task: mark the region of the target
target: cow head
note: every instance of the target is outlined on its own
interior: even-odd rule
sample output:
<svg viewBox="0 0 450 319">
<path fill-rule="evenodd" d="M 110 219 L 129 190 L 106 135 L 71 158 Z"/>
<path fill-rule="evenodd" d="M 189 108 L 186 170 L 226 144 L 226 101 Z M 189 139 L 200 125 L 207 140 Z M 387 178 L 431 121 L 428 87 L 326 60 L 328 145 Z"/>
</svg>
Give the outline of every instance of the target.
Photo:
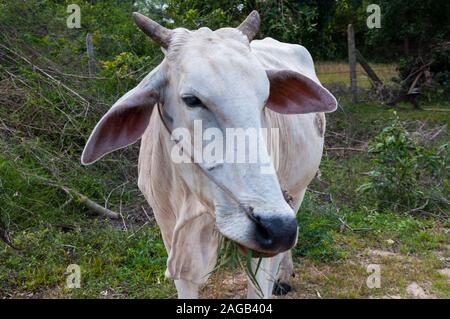
<svg viewBox="0 0 450 319">
<path fill-rule="evenodd" d="M 252 52 L 249 43 L 258 31 L 260 21 L 258 13 L 254 10 L 238 28 L 224 28 L 214 31 L 204 27 L 194 31 L 179 28 L 172 30 L 167 29 L 139 13 L 132 14 L 138 27 L 161 46 L 165 54 L 163 62 L 144 78 L 139 85 L 120 98 L 98 123 L 88 141 L 82 156 L 82 164 L 91 164 L 108 153 L 136 142 L 143 135 L 156 104 L 160 104 L 162 111 L 160 115 L 171 129 L 184 128 L 195 135 L 194 122 L 201 119 L 202 132 L 211 129 L 221 132 L 225 144 L 228 137 L 225 129 L 258 130 L 265 126 L 263 113 L 266 106 L 276 112 L 290 114 L 334 111 L 336 104 L 334 97 L 319 84 L 302 74 L 287 70 L 266 70 Z M 295 214 L 284 198 L 266 147 L 259 144 L 257 162 L 238 163 L 231 161 L 218 161 L 200 164 L 201 168 L 232 193 L 240 204 L 209 178 L 197 173 L 192 164 L 166 164 L 176 166 L 182 179 L 199 200 L 214 211 L 218 230 L 226 237 L 246 247 L 265 254 L 275 254 L 291 248 L 295 243 L 297 235 L 297 226 Z M 170 153 L 173 143 L 168 137 L 162 142 Z M 272 174 L 261 171 L 262 163 L 269 163 Z M 242 211 L 242 206 L 251 211 L 252 217 Z M 201 146 L 206 146 L 209 141 L 202 139 Z M 244 152 L 249 153 L 248 142 L 244 147 Z"/>
</svg>

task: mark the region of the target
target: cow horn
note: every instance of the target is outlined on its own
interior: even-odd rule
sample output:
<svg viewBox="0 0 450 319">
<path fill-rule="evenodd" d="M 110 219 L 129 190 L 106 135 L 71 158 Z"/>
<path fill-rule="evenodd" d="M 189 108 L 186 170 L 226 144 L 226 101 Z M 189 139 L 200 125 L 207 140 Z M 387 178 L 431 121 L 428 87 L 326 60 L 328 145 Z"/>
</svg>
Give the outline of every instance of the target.
<svg viewBox="0 0 450 319">
<path fill-rule="evenodd" d="M 166 28 L 162 26 L 156 22 L 145 16 L 137 12 L 133 12 L 132 16 L 137 26 L 148 36 L 164 48 L 168 48 L 172 34 L 172 30 Z"/>
<path fill-rule="evenodd" d="M 239 24 L 238 30 L 240 30 L 243 34 L 247 36 L 248 40 L 250 41 L 255 37 L 259 30 L 260 26 L 260 18 L 259 13 L 255 10 L 254 9 L 240 25 Z"/>
</svg>

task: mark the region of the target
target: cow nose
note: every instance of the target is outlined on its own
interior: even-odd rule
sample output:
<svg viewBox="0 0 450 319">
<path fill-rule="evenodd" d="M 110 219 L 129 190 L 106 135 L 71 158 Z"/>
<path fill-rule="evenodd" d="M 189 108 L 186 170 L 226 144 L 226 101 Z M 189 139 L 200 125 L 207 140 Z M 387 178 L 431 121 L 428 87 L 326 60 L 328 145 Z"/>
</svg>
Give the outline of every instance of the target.
<svg viewBox="0 0 450 319">
<path fill-rule="evenodd" d="M 297 222 L 295 216 L 259 215 L 255 215 L 255 240 L 264 251 L 281 252 L 290 249 L 295 243 L 297 235 Z"/>
</svg>

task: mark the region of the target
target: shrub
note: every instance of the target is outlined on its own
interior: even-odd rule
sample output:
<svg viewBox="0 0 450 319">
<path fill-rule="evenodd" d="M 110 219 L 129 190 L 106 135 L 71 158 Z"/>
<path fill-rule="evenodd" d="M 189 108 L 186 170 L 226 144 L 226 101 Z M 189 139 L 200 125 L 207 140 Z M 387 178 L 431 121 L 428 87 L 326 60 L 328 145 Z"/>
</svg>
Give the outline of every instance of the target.
<svg viewBox="0 0 450 319">
<path fill-rule="evenodd" d="M 308 192 L 297 215 L 298 223 L 299 227 L 298 240 L 297 244 L 293 250 L 294 255 L 307 257 L 313 260 L 325 262 L 336 260 L 342 257 L 342 251 L 335 245 L 334 236 L 334 232 L 339 231 L 339 227 L 341 223 L 338 218 L 336 207 L 332 204 L 321 205 L 319 200 L 318 200 Z"/>
<path fill-rule="evenodd" d="M 103 89 L 107 88 L 106 92 L 122 94 L 131 89 L 149 72 L 150 72 L 155 65 L 158 57 L 144 56 L 140 57 L 133 53 L 129 52 L 122 52 L 110 60 L 101 61 L 102 69 L 99 76 L 105 77 L 109 79 L 106 83 L 102 82 Z"/>
<path fill-rule="evenodd" d="M 395 117 L 390 125 L 386 127 L 370 142 L 368 150 L 373 168 L 368 174 L 368 182 L 358 187 L 359 192 L 368 194 L 375 199 L 377 205 L 396 209 L 403 208 L 410 209 L 426 203 L 425 206 L 434 203 L 442 202 L 447 205 L 448 201 L 442 196 L 436 196 L 435 187 L 445 183 L 449 165 L 448 144 L 444 144 L 436 150 L 424 147 L 414 140 L 394 112 Z"/>
</svg>

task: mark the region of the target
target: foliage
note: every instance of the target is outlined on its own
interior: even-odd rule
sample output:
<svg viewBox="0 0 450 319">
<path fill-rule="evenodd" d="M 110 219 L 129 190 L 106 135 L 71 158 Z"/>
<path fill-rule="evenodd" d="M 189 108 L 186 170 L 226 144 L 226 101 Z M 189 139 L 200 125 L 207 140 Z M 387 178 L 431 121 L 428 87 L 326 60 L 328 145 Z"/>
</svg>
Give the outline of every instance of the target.
<svg viewBox="0 0 450 319">
<path fill-rule="evenodd" d="M 280 41 L 301 44 L 309 49 L 313 57 L 321 59 L 332 58 L 344 58 L 346 50 L 346 25 L 354 18 L 360 17 L 358 14 L 362 9 L 360 0 L 346 0 L 338 2 L 332 0 L 318 1 L 267 0 L 269 1 L 235 0 L 207 1 L 203 0 L 168 0 L 161 8 L 160 15 L 166 18 L 164 23 L 170 27 L 183 27 L 191 29 L 196 29 L 202 26 L 207 26 L 213 30 L 223 27 L 235 27 L 239 25 L 251 10 L 256 10 L 260 13 L 262 21 L 259 38 L 272 37 Z"/>
<path fill-rule="evenodd" d="M 164 278 L 164 272 L 167 256 L 158 229 L 155 225 L 123 231 L 116 226 L 102 220 L 95 219 L 84 206 L 73 201 L 60 189 L 43 184 L 35 175 L 46 173 L 41 169 L 30 170 L 24 162 L 17 164 L 0 155 L 0 237 L 3 226 L 10 233 L 13 244 L 19 251 L 0 244 L 0 296 L 4 297 L 13 295 L 19 297 L 24 292 L 33 292 L 36 296 L 57 297 L 68 295 L 75 297 L 103 297 L 105 292 L 119 296 L 125 294 L 130 296 L 162 297 L 174 292 L 171 283 Z M 81 267 L 82 289 L 64 290 L 65 270 L 68 265 L 75 263 Z M 78 175 L 79 188 L 91 189 L 91 192 L 103 192 L 102 182 L 85 173 Z M 123 201 L 130 200 L 124 195 Z M 118 199 L 110 198 L 114 203 Z"/>
<path fill-rule="evenodd" d="M 433 73 L 433 80 L 441 87 L 438 87 L 438 93 L 445 97 L 447 100 L 450 99 L 450 42 L 445 42 L 440 45 L 433 47 L 431 51 L 431 57 L 432 63 L 429 70 Z"/>
<path fill-rule="evenodd" d="M 118 298 L 122 296 L 149 298 L 162 298 L 174 293 L 174 289 L 171 283 L 164 277 L 164 270 L 167 259 L 164 247 L 160 238 L 158 229 L 150 227 L 131 233 L 118 231 L 112 227 L 97 221 L 91 223 L 91 227 L 73 228 L 60 228 L 41 227 L 33 231 L 22 231 L 14 234 L 14 243 L 23 250 L 19 251 L 9 249 L 1 252 L 0 271 L 0 297 L 12 296 L 19 297 L 34 295 L 41 298 L 60 298 L 66 296 L 78 298 L 83 297 L 97 298 L 106 297 Z M 65 271 L 69 264 L 78 264 L 81 269 L 81 289 L 65 289 L 65 282 L 66 276 Z"/>
<path fill-rule="evenodd" d="M 307 257 L 313 260 L 318 261 L 327 262 L 335 260 L 343 256 L 343 252 L 336 246 L 333 235 L 335 231 L 339 231 L 340 223 L 335 205 L 320 205 L 318 200 L 312 194 L 307 194 L 298 213 L 298 221 L 299 227 L 298 242 L 294 250 L 294 254 L 300 256 Z"/>
<path fill-rule="evenodd" d="M 425 53 L 429 49 L 430 45 L 437 43 L 449 38 L 450 34 L 450 24 L 447 17 L 450 7 L 450 3 L 445 0 L 412 0 L 407 2 L 400 0 L 381 0 L 376 3 L 380 6 L 382 15 L 381 28 L 367 31 L 367 38 L 365 43 L 372 52 L 376 55 L 388 58 L 393 58 L 401 56 L 419 56 Z"/>
<path fill-rule="evenodd" d="M 194 0 L 185 1 L 177 0 L 169 0 L 161 7 L 157 16 L 165 17 L 166 25 L 171 27 L 178 26 L 195 29 L 201 26 L 206 26 L 215 29 L 226 26 L 237 26 L 251 10 L 258 10 L 262 19 L 260 34 L 261 38 L 269 36 L 281 41 L 301 44 L 308 48 L 315 59 L 345 59 L 347 55 L 347 26 L 350 22 L 354 25 L 358 47 L 365 57 L 380 60 L 390 60 L 408 55 L 417 56 L 418 50 L 424 53 L 431 43 L 437 43 L 449 38 L 450 24 L 445 15 L 448 10 L 449 2 L 444 0 L 434 1 L 411 1 L 406 4 L 402 0 L 388 1 L 378 1 L 381 11 L 382 27 L 378 29 L 367 29 L 366 20 L 369 15 L 365 10 L 371 2 L 367 0 L 315 1 L 269 0 L 264 1 L 244 0 L 222 0 L 216 1 Z M 420 14 L 421 19 L 410 19 Z M 407 42 L 410 49 L 403 49 Z"/>
<path fill-rule="evenodd" d="M 102 83 L 103 89 L 110 92 L 116 91 L 124 93 L 136 86 L 138 83 L 156 63 L 159 56 L 155 57 L 146 56 L 138 56 L 131 52 L 122 52 L 110 60 L 100 61 L 102 69 L 99 75 L 104 77 L 108 80 Z"/>
<path fill-rule="evenodd" d="M 442 145 L 437 152 L 433 152 L 418 144 L 409 134 L 394 112 L 395 117 L 390 125 L 386 126 L 371 142 L 367 152 L 371 155 L 371 162 L 374 169 L 368 173 L 368 182 L 359 187 L 359 191 L 369 194 L 378 200 L 378 204 L 398 209 L 412 209 L 426 202 L 425 207 L 433 199 L 430 194 L 426 195 L 426 189 L 436 185 L 442 184 L 450 164 L 447 144 Z"/>
</svg>

